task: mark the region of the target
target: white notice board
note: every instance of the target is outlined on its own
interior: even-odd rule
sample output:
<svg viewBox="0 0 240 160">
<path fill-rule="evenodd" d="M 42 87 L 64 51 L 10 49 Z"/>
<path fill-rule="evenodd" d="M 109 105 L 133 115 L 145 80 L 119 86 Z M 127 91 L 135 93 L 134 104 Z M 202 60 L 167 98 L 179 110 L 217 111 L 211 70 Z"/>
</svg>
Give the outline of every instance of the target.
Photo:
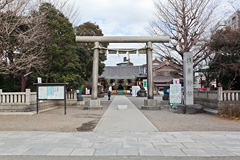
<svg viewBox="0 0 240 160">
<path fill-rule="evenodd" d="M 181 84 L 170 84 L 170 104 L 181 104 Z"/>
<path fill-rule="evenodd" d="M 64 99 L 64 86 L 39 86 L 38 91 L 38 99 L 43 100 L 60 99 Z"/>
<path fill-rule="evenodd" d="M 140 87 L 138 86 L 132 86 L 132 96 L 137 96 L 137 93 L 140 89 Z"/>
</svg>

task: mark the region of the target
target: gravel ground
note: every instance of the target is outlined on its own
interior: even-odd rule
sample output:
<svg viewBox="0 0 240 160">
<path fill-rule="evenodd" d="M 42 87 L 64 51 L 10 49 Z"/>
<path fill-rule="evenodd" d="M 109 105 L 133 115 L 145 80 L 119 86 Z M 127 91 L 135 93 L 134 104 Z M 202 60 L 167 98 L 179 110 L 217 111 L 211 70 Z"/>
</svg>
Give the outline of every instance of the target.
<svg viewBox="0 0 240 160">
<path fill-rule="evenodd" d="M 174 113 L 168 109 L 170 108 L 168 107 L 162 107 L 162 110 L 157 110 L 153 111 L 149 110 L 140 110 L 153 124 L 160 132 L 165 132 L 186 131 L 240 131 L 240 120 L 231 120 L 214 115 L 204 114 L 206 113 L 200 114 L 182 114 Z M 142 98 L 138 97 L 136 98 L 132 97 L 128 97 L 131 102 L 137 107 L 140 109 L 141 105 L 143 105 L 146 98 Z M 158 99 L 157 95 L 154 99 Z"/>
<path fill-rule="evenodd" d="M 83 106 L 79 107 L 67 107 L 67 115 L 64 115 L 64 108 L 62 107 L 48 111 L 40 113 L 39 115 L 9 116 L 0 116 L 0 131 L 57 131 L 64 132 L 87 131 L 92 131 L 95 127 L 102 116 L 110 104 L 110 101 L 105 101 L 100 103 L 104 106 L 102 110 L 83 110 Z"/>
</svg>

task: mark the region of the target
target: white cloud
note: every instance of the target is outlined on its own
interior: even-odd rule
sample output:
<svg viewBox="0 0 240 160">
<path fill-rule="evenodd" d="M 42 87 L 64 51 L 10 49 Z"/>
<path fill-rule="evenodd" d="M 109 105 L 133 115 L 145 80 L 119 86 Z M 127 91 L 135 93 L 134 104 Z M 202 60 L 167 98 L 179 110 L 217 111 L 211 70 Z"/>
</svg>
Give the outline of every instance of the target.
<svg viewBox="0 0 240 160">
<path fill-rule="evenodd" d="M 148 25 L 148 21 L 151 17 L 153 9 L 153 0 L 123 0 L 119 1 L 111 0 L 81 0 L 79 1 L 75 1 L 75 4 L 78 5 L 81 12 L 81 22 L 77 24 L 80 24 L 89 21 L 98 24 L 103 31 L 104 35 L 140 35 L 146 32 L 144 28 Z"/>
<path fill-rule="evenodd" d="M 78 25 L 88 21 L 95 23 L 99 25 L 105 35 L 116 35 L 120 36 L 127 35 L 127 36 L 134 35 L 139 36 L 143 35 L 147 35 L 146 29 L 149 24 L 149 20 L 153 18 L 153 13 L 155 9 L 154 6 L 154 0 L 104 0 L 68 0 L 71 2 L 77 7 L 78 7 L 81 13 L 81 20 L 76 23 Z M 140 48 L 145 44 L 110 44 L 109 48 Z M 219 0 L 220 4 L 219 13 L 225 13 L 230 10 L 231 12 L 231 7 L 228 3 L 229 0 Z M 122 62 L 122 58 L 116 59 L 117 55 L 110 55 L 105 63 L 105 64 L 110 65 L 114 65 L 119 62 Z M 145 57 L 138 57 L 131 54 L 131 60 L 135 64 L 144 63 L 146 62 Z M 161 0 L 162 2 L 166 2 L 166 0 Z M 240 1 L 236 0 L 234 1 Z"/>
<path fill-rule="evenodd" d="M 81 12 L 81 22 L 77 24 L 80 24 L 89 21 L 95 23 L 100 26 L 105 36 L 113 35 L 122 36 L 129 36 L 133 35 L 138 36 L 145 35 L 147 34 L 145 29 L 148 25 L 149 20 L 152 16 L 154 8 L 153 4 L 153 0 L 123 0 L 119 1 L 111 0 L 80 0 L 75 2 L 75 4 L 78 5 Z M 117 55 L 109 55 L 105 63 L 107 65 L 115 66 L 117 63 L 122 62 L 125 55 L 120 55 L 120 58 L 117 58 Z M 109 48 L 141 48 L 145 44 L 119 44 L 113 43 L 115 44 L 110 44 Z M 130 55 L 131 60 L 135 65 L 146 64 L 146 56 L 144 55 L 139 56 L 134 55 Z"/>
</svg>

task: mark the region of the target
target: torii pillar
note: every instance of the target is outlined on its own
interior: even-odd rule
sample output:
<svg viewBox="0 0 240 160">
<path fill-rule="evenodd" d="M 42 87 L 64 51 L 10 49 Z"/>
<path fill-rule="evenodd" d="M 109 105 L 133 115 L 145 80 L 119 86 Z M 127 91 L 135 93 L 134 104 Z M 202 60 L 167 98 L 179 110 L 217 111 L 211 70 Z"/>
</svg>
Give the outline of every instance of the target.
<svg viewBox="0 0 240 160">
<path fill-rule="evenodd" d="M 99 49 L 99 43 L 146 43 L 147 45 L 147 49 L 146 47 L 147 53 L 147 61 L 148 81 L 148 99 L 144 101 L 144 106 L 141 107 L 144 109 L 150 109 L 149 107 L 153 106 L 154 108 L 157 104 L 157 102 L 158 101 L 154 100 L 153 91 L 153 84 L 152 63 L 152 43 L 168 43 L 171 39 L 167 36 L 77 36 L 76 38 L 76 42 L 81 43 L 93 43 L 95 44 L 94 51 L 93 62 L 92 83 L 93 81 L 92 87 L 92 91 L 91 100 L 87 102 L 88 106 L 87 109 L 94 109 L 103 108 L 100 104 L 100 102 L 97 98 L 98 84 L 98 77 Z"/>
</svg>

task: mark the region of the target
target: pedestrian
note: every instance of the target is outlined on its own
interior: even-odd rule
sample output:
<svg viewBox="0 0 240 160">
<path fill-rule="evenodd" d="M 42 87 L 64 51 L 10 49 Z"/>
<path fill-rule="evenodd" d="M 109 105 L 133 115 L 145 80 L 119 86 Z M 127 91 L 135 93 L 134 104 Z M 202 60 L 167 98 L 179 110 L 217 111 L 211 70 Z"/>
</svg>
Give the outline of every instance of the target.
<svg viewBox="0 0 240 160">
<path fill-rule="evenodd" d="M 108 100 L 110 100 L 111 94 L 110 90 L 109 92 L 108 90 Z"/>
</svg>

